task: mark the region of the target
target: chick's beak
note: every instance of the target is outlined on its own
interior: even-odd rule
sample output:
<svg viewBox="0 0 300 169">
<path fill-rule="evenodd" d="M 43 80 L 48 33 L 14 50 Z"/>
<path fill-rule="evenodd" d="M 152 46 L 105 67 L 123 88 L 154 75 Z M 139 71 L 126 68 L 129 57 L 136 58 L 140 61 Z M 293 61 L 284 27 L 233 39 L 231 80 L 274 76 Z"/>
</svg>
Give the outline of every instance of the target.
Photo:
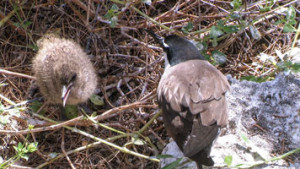
<svg viewBox="0 0 300 169">
<path fill-rule="evenodd" d="M 66 103 L 70 93 L 72 85 L 74 84 L 71 83 L 67 86 L 64 85 L 62 89 L 62 95 L 63 107 L 65 107 Z"/>
</svg>

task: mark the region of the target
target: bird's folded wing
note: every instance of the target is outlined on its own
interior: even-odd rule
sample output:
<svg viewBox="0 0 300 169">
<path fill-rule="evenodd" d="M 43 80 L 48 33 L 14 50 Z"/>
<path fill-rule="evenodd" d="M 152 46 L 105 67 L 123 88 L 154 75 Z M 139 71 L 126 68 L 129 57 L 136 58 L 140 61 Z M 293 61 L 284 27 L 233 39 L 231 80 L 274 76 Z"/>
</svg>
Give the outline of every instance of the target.
<svg viewBox="0 0 300 169">
<path fill-rule="evenodd" d="M 161 79 L 158 89 L 158 99 L 162 98 L 163 94 L 167 102 L 169 102 L 173 110 L 180 112 L 183 106 L 189 108 L 190 112 L 194 115 L 200 113 L 202 124 L 206 126 L 217 122 L 218 125 L 225 125 L 227 121 L 227 108 L 224 94 L 229 88 L 229 84 L 224 75 L 212 65 L 206 61 L 200 60 L 192 60 L 173 66 L 167 69 Z"/>
</svg>

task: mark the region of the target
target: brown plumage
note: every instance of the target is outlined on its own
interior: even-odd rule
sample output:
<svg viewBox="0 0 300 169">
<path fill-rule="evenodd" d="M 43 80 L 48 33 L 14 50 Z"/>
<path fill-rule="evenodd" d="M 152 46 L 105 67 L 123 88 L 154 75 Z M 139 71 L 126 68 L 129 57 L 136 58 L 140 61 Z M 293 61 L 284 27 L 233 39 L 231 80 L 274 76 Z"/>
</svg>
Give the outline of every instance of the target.
<svg viewBox="0 0 300 169">
<path fill-rule="evenodd" d="M 97 83 L 97 77 L 93 66 L 88 57 L 82 49 L 80 45 L 71 40 L 63 39 L 51 34 L 49 34 L 38 40 L 38 44 L 39 50 L 37 54 L 33 60 L 33 70 L 36 78 L 36 82 L 41 92 L 47 101 L 51 103 L 60 104 L 68 104 L 75 105 L 84 102 L 92 95 L 95 90 Z"/>
<path fill-rule="evenodd" d="M 167 54 L 166 60 L 166 67 L 163 76 L 162 76 L 157 90 L 159 107 L 162 108 L 164 124 L 168 134 L 173 138 L 186 157 L 190 158 L 196 162 L 199 169 L 202 168 L 202 165 L 212 166 L 214 163 L 210 155 L 211 146 L 218 135 L 221 127 L 227 125 L 227 107 L 225 97 L 225 93 L 229 88 L 229 84 L 224 75 L 207 61 L 203 60 L 203 56 L 199 52 L 192 42 L 175 35 L 172 35 L 165 38 L 165 41 L 160 43 Z"/>
</svg>

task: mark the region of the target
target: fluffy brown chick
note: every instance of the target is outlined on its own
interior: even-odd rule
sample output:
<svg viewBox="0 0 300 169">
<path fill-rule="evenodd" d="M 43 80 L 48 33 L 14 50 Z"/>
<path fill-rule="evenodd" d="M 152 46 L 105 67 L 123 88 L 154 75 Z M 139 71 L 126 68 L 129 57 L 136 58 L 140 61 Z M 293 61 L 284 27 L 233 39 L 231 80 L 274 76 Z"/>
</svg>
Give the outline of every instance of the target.
<svg viewBox="0 0 300 169">
<path fill-rule="evenodd" d="M 92 95 L 96 88 L 97 84 L 97 77 L 93 66 L 88 57 L 79 44 L 71 40 L 60 38 L 52 34 L 48 34 L 50 35 L 46 35 L 37 42 L 39 49 L 37 54 L 33 60 L 33 70 L 36 78 L 36 82 L 39 87 L 40 91 L 46 100 L 51 103 L 57 104 L 61 104 L 65 107 L 65 104 L 75 105 L 86 101 Z"/>
</svg>

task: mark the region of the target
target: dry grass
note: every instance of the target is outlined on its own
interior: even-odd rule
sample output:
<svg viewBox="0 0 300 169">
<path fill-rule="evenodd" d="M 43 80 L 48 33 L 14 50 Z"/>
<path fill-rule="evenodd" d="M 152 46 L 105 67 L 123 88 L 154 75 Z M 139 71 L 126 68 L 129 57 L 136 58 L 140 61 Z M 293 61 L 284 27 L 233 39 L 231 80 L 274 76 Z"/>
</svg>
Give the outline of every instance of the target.
<svg viewBox="0 0 300 169">
<path fill-rule="evenodd" d="M 88 103 L 88 107 L 97 113 L 99 122 L 125 133 L 134 133 L 138 131 L 157 113 L 156 95 L 156 88 L 163 70 L 162 50 L 155 45 L 151 37 L 140 29 L 145 28 L 152 29 L 158 34 L 163 36 L 175 31 L 179 33 L 190 21 L 194 26 L 185 37 L 198 41 L 206 38 L 209 31 L 219 20 L 224 19 L 230 15 L 232 8 L 229 1 L 200 1 L 196 0 L 186 1 L 158 1 L 154 0 L 150 6 L 138 1 L 125 4 L 119 2 L 90 0 L 86 1 L 75 0 L 67 1 L 15 1 L 1 0 L 0 5 L 0 67 L 12 72 L 16 72 L 32 76 L 31 62 L 36 52 L 36 40 L 46 33 L 54 32 L 64 37 L 73 39 L 80 43 L 90 57 L 99 75 L 99 89 L 98 94 L 105 99 L 105 106 L 98 106 Z M 282 5 L 288 6 L 293 5 L 298 9 L 296 1 L 279 1 L 272 7 L 270 12 L 259 12 L 259 4 L 264 6 L 265 1 L 255 1 L 249 0 L 241 8 L 241 20 L 246 21 L 245 28 L 228 36 L 223 36 L 216 47 L 212 47 L 210 38 L 208 42 L 208 48 L 205 54 L 209 54 L 214 50 L 218 50 L 227 55 L 227 64 L 217 67 L 224 72 L 237 78 L 250 75 L 258 76 L 275 69 L 271 64 L 263 68 L 254 66 L 253 62 L 260 62 L 256 56 L 262 52 L 275 56 L 275 49 L 285 51 L 290 48 L 293 41 L 294 33 L 284 33 L 281 25 L 274 25 L 283 15 L 272 15 Z M 35 167 L 50 160 L 48 154 L 68 152 L 82 146 L 96 142 L 93 138 L 67 130 L 62 130 L 61 126 L 49 131 L 29 132 L 27 136 L 19 133 L 15 135 L 1 135 L 0 142 L 0 156 L 6 160 L 16 154 L 12 147 L 19 142 L 32 141 L 38 142 L 38 151 L 31 154 L 28 161 L 22 160 L 21 165 Z M 103 144 L 98 145 L 68 155 L 48 164 L 45 168 L 68 168 L 72 164 L 77 168 L 157 168 L 159 163 L 122 152 L 110 146 Z M 125 146 L 131 150 L 149 156 L 158 155 L 168 140 L 159 117 L 140 134 L 150 141 L 143 145 L 136 145 L 132 144 Z M 10 74 L 0 74 L 0 82 L 8 85 L 1 87 L 1 94 L 5 97 L 16 103 L 26 100 L 31 79 L 25 76 Z M 110 139 L 120 134 L 108 130 L 79 120 L 70 125 L 99 138 L 108 139 L 121 147 L 130 142 L 132 137 L 129 135 L 115 140 Z M 1 130 L 23 130 L 29 128 L 26 120 L 15 117 L 13 119 L 18 125 L 2 125 Z M 106 15 L 114 4 L 118 6 L 118 11 L 112 15 L 118 19 L 116 27 L 112 28 Z M 46 116 L 51 119 L 58 119 L 59 110 L 54 106 L 46 106 Z M 252 22 L 261 34 L 261 39 L 255 40 L 251 35 L 248 24 Z M 227 20 L 226 24 L 243 25 L 239 20 Z M 104 118 L 99 118 L 103 112 L 111 111 L 113 107 L 118 107 Z M 21 111 L 22 117 L 30 117 L 30 110 Z M 1 97 L 1 102 L 5 107 L 12 105 Z M 146 18 L 148 16 L 161 24 L 161 26 Z M 47 127 L 53 125 L 48 123 L 42 127 Z M 128 104 L 133 106 L 121 107 Z M 140 11 L 146 15 L 142 16 Z"/>
</svg>

